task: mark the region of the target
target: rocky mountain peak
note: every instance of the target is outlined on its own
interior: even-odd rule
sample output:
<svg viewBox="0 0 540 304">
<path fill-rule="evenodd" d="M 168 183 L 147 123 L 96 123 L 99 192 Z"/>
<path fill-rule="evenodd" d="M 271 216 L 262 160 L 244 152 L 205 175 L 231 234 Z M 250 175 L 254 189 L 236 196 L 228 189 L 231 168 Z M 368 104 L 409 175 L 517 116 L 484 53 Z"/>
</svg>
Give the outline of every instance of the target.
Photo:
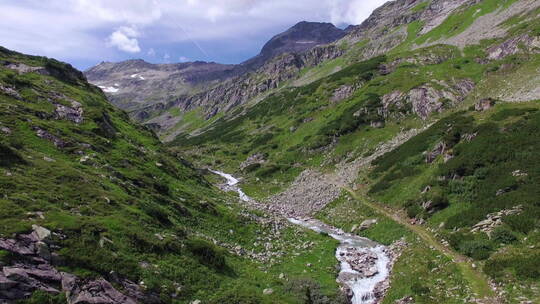
<svg viewBox="0 0 540 304">
<path fill-rule="evenodd" d="M 340 29 L 330 23 L 301 21 L 286 31 L 275 36 L 264 45 L 259 55 L 243 63 L 243 65 L 255 68 L 259 67 L 267 60 L 285 53 L 299 53 L 310 49 L 318 45 L 327 44 L 337 40 L 343 37 L 348 33 L 344 30 Z"/>
</svg>

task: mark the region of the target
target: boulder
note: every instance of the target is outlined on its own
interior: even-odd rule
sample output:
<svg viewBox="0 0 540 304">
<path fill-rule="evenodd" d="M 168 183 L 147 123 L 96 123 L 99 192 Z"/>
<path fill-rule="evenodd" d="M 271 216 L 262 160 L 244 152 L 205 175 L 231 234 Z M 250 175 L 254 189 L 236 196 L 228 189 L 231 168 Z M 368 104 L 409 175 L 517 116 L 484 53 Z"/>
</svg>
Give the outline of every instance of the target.
<svg viewBox="0 0 540 304">
<path fill-rule="evenodd" d="M 68 304 L 84 304 L 88 303 L 97 304 L 115 304 L 119 303 L 132 304 L 138 303 L 133 299 L 117 291 L 108 281 L 101 279 L 86 281 L 79 279 L 71 274 L 62 273 L 62 287 L 66 294 Z"/>
<path fill-rule="evenodd" d="M 404 297 L 395 301 L 394 303 L 397 304 L 414 304 L 415 302 L 413 297 L 411 296 L 407 296 L 405 297 Z"/>
<path fill-rule="evenodd" d="M 38 241 L 45 241 L 50 238 L 51 234 L 51 231 L 43 227 L 36 225 L 32 225 L 33 233 L 33 235 L 35 235 Z"/>
<path fill-rule="evenodd" d="M 333 95 L 330 99 L 331 102 L 336 103 L 351 97 L 355 90 L 355 88 L 349 85 L 343 85 L 334 91 Z"/>
<path fill-rule="evenodd" d="M 83 115 L 84 111 L 80 103 L 76 102 L 77 101 L 72 101 L 72 107 L 67 106 L 60 104 L 55 104 L 55 108 L 54 117 L 59 120 L 63 119 L 79 124 L 83 122 Z"/>
<path fill-rule="evenodd" d="M 260 153 L 256 153 L 248 157 L 245 161 L 241 163 L 240 168 L 241 170 L 245 170 L 246 168 L 251 167 L 258 164 L 262 164 L 266 162 L 266 159 L 264 154 Z"/>
<path fill-rule="evenodd" d="M 475 110 L 481 112 L 481 111 L 485 111 L 490 109 L 495 105 L 496 101 L 490 98 L 484 98 L 486 99 L 482 99 L 475 104 Z"/>
<path fill-rule="evenodd" d="M 10 129 L 6 127 L 0 127 L 0 131 L 4 133 L 5 134 L 10 135 L 12 133 L 11 129 Z"/>
<path fill-rule="evenodd" d="M 359 227 L 360 230 L 365 230 L 370 228 L 378 222 L 377 219 L 367 219 L 362 222 Z"/>
<path fill-rule="evenodd" d="M 273 294 L 274 290 L 271 288 L 266 288 L 268 289 L 264 289 L 263 292 L 264 295 L 269 295 Z"/>
</svg>

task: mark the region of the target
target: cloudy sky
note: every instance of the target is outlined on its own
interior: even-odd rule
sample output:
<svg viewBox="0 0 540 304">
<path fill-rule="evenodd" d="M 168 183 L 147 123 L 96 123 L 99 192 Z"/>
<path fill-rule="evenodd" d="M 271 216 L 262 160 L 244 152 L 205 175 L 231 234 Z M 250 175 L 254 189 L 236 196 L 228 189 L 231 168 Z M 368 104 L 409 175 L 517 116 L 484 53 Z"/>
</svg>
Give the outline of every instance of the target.
<svg viewBox="0 0 540 304">
<path fill-rule="evenodd" d="M 0 0 L 0 45 L 21 52 L 52 57 L 69 62 L 82 70 L 104 61 L 118 61 L 133 58 L 142 58 L 153 63 L 177 62 L 199 60 L 227 63 L 239 63 L 257 54 L 264 43 L 276 34 L 303 20 L 331 22 L 338 26 L 361 23 L 376 8 L 388 0 Z"/>
</svg>

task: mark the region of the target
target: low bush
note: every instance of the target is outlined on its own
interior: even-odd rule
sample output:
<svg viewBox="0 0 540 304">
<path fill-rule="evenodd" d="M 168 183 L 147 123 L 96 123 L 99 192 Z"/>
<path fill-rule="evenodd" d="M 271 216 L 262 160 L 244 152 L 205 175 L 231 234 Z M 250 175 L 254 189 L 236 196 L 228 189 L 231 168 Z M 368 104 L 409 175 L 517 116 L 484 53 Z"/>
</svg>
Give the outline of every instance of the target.
<svg viewBox="0 0 540 304">
<path fill-rule="evenodd" d="M 493 231 L 491 235 L 491 239 L 496 243 L 501 244 L 509 244 L 515 242 L 517 239 L 516 235 L 509 229 L 505 227 L 499 227 Z"/>
<path fill-rule="evenodd" d="M 537 226 L 536 224 L 537 220 L 533 217 L 527 216 L 527 214 L 521 214 L 511 215 L 504 218 L 503 222 L 507 224 L 512 230 L 527 234 L 531 231 Z"/>
<path fill-rule="evenodd" d="M 198 258 L 199 262 L 203 264 L 213 268 L 217 270 L 225 270 L 227 267 L 225 255 L 225 251 L 208 242 L 204 240 L 200 239 L 193 239 L 187 241 L 187 248 Z"/>
<path fill-rule="evenodd" d="M 474 259 L 479 260 L 483 260 L 488 259 L 493 250 L 492 243 L 486 240 L 477 239 L 463 242 L 459 245 L 459 250 L 464 254 Z"/>
<path fill-rule="evenodd" d="M 497 280 L 501 280 L 506 275 L 514 275 L 521 279 L 532 279 L 536 280 L 540 279 L 540 253 L 522 253 L 513 255 L 497 256 L 487 259 L 484 270 L 489 276 Z"/>
</svg>

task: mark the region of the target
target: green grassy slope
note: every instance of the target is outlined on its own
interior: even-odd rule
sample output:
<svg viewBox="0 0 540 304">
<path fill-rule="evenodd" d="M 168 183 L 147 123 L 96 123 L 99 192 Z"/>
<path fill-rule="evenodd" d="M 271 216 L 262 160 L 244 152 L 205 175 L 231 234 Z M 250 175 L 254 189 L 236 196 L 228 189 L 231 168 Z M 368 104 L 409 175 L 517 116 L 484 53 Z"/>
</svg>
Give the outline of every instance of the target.
<svg viewBox="0 0 540 304">
<path fill-rule="evenodd" d="M 58 243 L 63 270 L 85 278 L 108 277 L 114 272 L 120 277 L 144 283 L 146 292 L 157 294 L 164 303 L 188 303 L 196 298 L 209 303 L 300 303 L 307 287 L 331 298 L 337 296 L 337 285 L 334 280 L 335 270 L 332 266 L 335 243 L 327 238 L 313 233 L 302 240 L 293 237 L 295 230 L 288 228 L 283 231 L 289 242 L 280 241 L 281 249 L 286 253 L 282 259 L 286 269 L 238 256 L 213 244 L 213 240 L 259 253 L 265 251 L 264 244 L 255 244 L 258 237 L 272 232 L 268 226 L 261 225 L 250 216 L 241 215 L 237 205 L 231 204 L 235 197 L 223 194 L 211 185 L 187 162 L 166 150 L 151 131 L 130 122 L 126 114 L 110 105 L 101 91 L 87 83 L 78 71 L 65 64 L 47 58 L 26 56 L 1 48 L 0 56 L 0 237 L 8 238 L 17 233 L 27 233 L 34 223 L 68 236 Z M 72 107 L 78 103 L 83 110 L 82 121 L 74 121 L 55 113 L 57 106 Z M 13 64 L 20 64 L 48 71 L 21 73 L 9 68 Z M 0 250 L 0 265 L 9 264 L 18 258 Z M 315 264 L 321 257 L 326 261 L 304 274 L 306 261 Z M 305 242 L 314 242 L 312 246 L 297 255 L 295 250 Z M 42 303 L 44 295 L 39 293 L 28 303 Z M 262 294 L 264 288 L 273 288 L 277 292 L 270 297 Z M 300 278 L 309 284 L 293 288 Z M 63 297 L 55 297 L 46 301 L 66 302 Z M 279 273 L 285 273 L 288 281 L 278 279 Z M 322 287 L 313 281 L 314 277 L 323 280 Z"/>
</svg>

